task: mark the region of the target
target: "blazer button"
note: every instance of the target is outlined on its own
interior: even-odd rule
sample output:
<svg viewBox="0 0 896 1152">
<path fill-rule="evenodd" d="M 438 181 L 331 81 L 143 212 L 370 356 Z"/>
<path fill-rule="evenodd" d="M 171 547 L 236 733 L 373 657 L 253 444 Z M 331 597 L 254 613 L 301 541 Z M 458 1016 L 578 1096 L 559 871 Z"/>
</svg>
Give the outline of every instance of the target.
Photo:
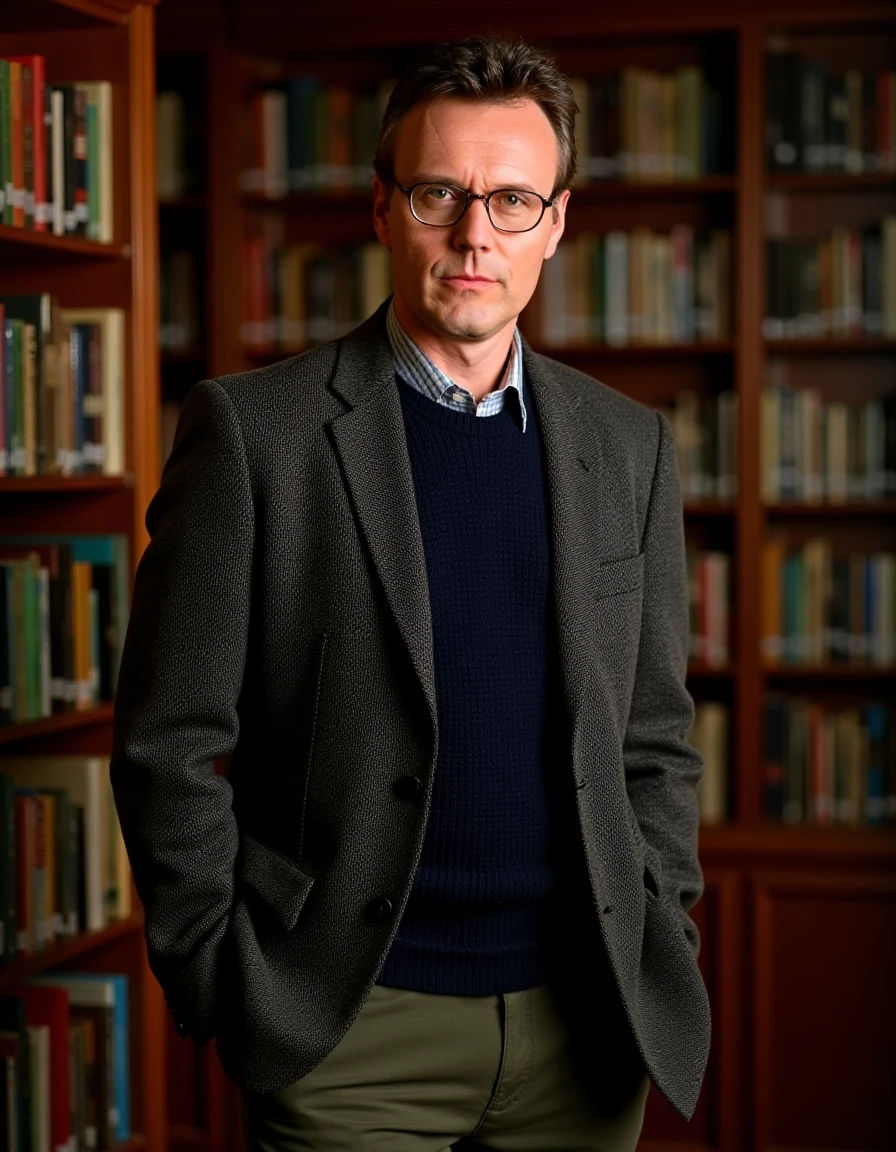
<svg viewBox="0 0 896 1152">
<path fill-rule="evenodd" d="M 370 901 L 366 908 L 366 915 L 371 921 L 380 922 L 387 920 L 393 915 L 393 905 L 390 899 L 384 896 L 379 896 Z"/>
<path fill-rule="evenodd" d="M 393 793 L 399 799 L 406 802 L 412 802 L 418 799 L 423 791 L 423 782 L 416 776 L 410 775 L 397 779 L 393 784 Z"/>
</svg>

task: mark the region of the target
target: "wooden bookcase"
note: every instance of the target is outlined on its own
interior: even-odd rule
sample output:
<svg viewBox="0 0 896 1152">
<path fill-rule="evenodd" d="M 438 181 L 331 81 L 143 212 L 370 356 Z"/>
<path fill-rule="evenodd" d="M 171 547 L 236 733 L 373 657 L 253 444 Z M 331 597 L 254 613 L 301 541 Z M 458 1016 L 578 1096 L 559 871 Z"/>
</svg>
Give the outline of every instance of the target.
<svg viewBox="0 0 896 1152">
<path fill-rule="evenodd" d="M 191 53 L 203 60 L 206 129 L 204 374 L 239 371 L 285 355 L 270 347 L 247 351 L 239 341 L 242 312 L 241 240 L 256 229 L 293 241 L 315 240 L 336 248 L 373 238 L 370 197 L 365 193 L 295 193 L 274 201 L 240 191 L 241 157 L 235 130 L 250 92 L 300 71 L 359 88 L 393 74 L 416 45 L 490 29 L 550 47 L 570 75 L 592 77 L 633 64 L 663 70 L 698 62 L 722 89 L 729 166 L 716 176 L 684 183 L 593 185 L 573 189 L 566 236 L 644 225 L 663 232 L 680 222 L 732 230 L 732 338 L 680 347 L 560 348 L 553 354 L 648 404 L 669 404 L 683 388 L 708 398 L 730 388 L 738 394 L 738 491 L 734 501 L 685 505 L 688 540 L 730 554 L 732 575 L 732 660 L 722 669 L 692 668 L 688 683 L 696 701 L 715 700 L 730 708 L 729 820 L 700 833 L 707 893 L 695 912 L 704 939 L 701 959 L 713 1006 L 714 1040 L 706 1082 L 694 1120 L 687 1126 L 653 1093 L 641 1147 L 649 1150 L 886 1149 L 896 1144 L 893 970 L 896 963 L 896 835 L 893 824 L 861 828 L 773 822 L 763 818 L 764 701 L 770 691 L 803 696 L 833 709 L 896 699 L 896 667 L 765 667 L 761 651 L 763 545 L 774 536 L 795 547 L 820 534 L 840 550 L 896 551 L 896 501 L 852 501 L 843 505 L 763 504 L 761 493 L 760 399 L 767 382 L 782 379 L 795 389 L 818 388 L 825 401 L 855 402 L 896 393 L 896 341 L 889 339 L 768 340 L 764 336 L 768 221 L 773 210 L 779 235 L 816 239 L 838 225 L 863 228 L 896 211 L 896 172 L 851 176 L 772 173 L 766 163 L 766 56 L 782 36 L 797 53 L 837 69 L 896 69 L 896 10 L 891 3 L 796 2 L 783 9 L 767 0 L 736 0 L 725 8 L 700 0 L 671 7 L 649 0 L 628 7 L 554 10 L 523 0 L 511 14 L 467 3 L 433 14 L 406 0 L 392 0 L 387 15 L 356 0 L 335 0 L 325 21 L 299 21 L 287 0 L 259 0 L 249 7 L 197 0 L 159 11 L 162 68 Z M 172 1146 L 213 1150 L 238 1145 L 237 1098 L 209 1054 L 175 1042 L 169 1048 Z"/>
<path fill-rule="evenodd" d="M 126 470 L 124 476 L 49 476 L 0 478 L 0 535 L 19 533 L 122 533 L 128 536 L 131 562 L 134 567 L 145 543 L 144 512 L 158 481 L 157 232 L 155 210 L 153 77 L 155 66 L 155 0 L 36 0 L 31 4 L 0 4 L 0 56 L 34 53 L 45 57 L 48 83 L 58 84 L 100 79 L 112 82 L 115 231 L 112 244 L 0 226 L 0 293 L 51 293 L 63 307 L 119 307 L 125 311 L 126 351 Z M 165 1146 L 164 1004 L 146 959 L 142 913 L 135 898 L 133 916 L 0 967 L 0 991 L 48 969 L 123 972 L 129 977 L 132 1137 L 126 1148 L 162 1152 Z M 0 771 L 3 754 L 108 754 L 111 746 L 112 704 L 104 704 L 89 711 L 66 713 L 44 720 L 0 728 Z"/>
</svg>

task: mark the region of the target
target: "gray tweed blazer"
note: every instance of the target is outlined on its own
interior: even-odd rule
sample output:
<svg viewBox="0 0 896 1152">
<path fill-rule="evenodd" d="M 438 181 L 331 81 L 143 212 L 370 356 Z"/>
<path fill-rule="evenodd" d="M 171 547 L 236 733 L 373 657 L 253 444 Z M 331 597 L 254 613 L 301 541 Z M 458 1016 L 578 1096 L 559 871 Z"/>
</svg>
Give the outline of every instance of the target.
<svg viewBox="0 0 896 1152">
<path fill-rule="evenodd" d="M 438 744 L 427 580 L 397 386 L 381 310 L 347 337 L 272 367 L 201 383 L 189 392 L 171 456 L 146 517 L 151 539 L 138 570 L 117 695 L 110 776 L 144 916 L 149 958 L 180 1032 L 205 1041 L 214 1034 L 224 1070 L 249 1092 L 274 1092 L 311 1071 L 347 1032 L 376 978 L 407 900 L 424 837 Z M 710 1025 L 707 996 L 697 967 L 698 933 L 687 913 L 701 895 L 695 792 L 702 761 L 685 740 L 694 708 L 685 686 L 688 625 L 682 516 L 672 433 L 665 417 L 525 347 L 525 375 L 543 429 L 550 502 L 557 628 L 570 742 L 568 778 L 582 832 L 596 928 L 637 1048 L 655 1084 L 682 1115 L 693 1113 L 707 1059 Z M 410 775 L 424 783 L 418 798 L 395 783 Z M 214 766 L 229 756 L 226 776 Z"/>
</svg>

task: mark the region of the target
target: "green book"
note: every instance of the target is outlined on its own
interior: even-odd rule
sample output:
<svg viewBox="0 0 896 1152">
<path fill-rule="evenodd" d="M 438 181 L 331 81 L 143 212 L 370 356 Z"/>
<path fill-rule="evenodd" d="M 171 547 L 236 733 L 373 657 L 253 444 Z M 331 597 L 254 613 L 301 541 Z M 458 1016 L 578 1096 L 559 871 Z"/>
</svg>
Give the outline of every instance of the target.
<svg viewBox="0 0 896 1152">
<path fill-rule="evenodd" d="M 14 789 L 11 776 L 0 774 L 0 964 L 13 961 L 16 953 L 16 895 L 15 874 L 16 870 Z"/>
</svg>

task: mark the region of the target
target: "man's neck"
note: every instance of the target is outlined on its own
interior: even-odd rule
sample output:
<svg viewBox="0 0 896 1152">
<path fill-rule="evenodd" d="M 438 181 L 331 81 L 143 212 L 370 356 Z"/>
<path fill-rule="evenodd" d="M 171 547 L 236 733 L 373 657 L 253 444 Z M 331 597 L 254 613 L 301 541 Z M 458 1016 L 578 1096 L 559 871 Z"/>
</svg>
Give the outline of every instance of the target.
<svg viewBox="0 0 896 1152">
<path fill-rule="evenodd" d="M 446 337 L 440 338 L 422 325 L 396 299 L 395 315 L 407 335 L 451 381 L 468 391 L 477 403 L 501 385 L 504 378 L 515 328 L 512 322 L 494 335 L 483 340 L 466 342 Z"/>
</svg>

